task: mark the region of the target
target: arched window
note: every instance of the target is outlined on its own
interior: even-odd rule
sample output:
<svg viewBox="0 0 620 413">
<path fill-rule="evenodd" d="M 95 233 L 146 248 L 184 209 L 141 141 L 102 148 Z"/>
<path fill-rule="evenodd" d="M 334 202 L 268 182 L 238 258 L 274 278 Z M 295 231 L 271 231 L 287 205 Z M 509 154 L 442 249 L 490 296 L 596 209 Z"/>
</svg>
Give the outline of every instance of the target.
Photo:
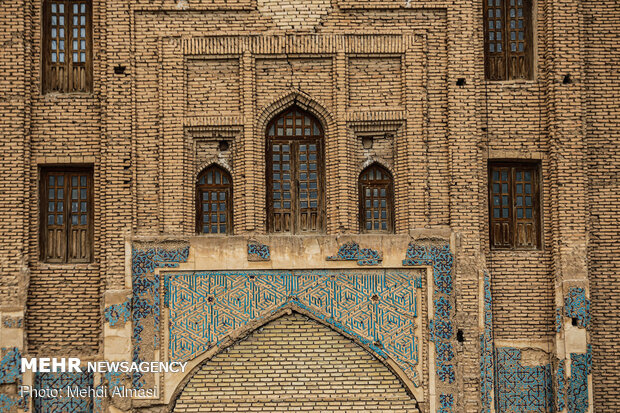
<svg viewBox="0 0 620 413">
<path fill-rule="evenodd" d="M 377 164 L 372 164 L 361 172 L 359 179 L 360 209 L 360 228 L 362 232 L 394 232 L 393 186 L 393 179 L 388 170 Z"/>
<path fill-rule="evenodd" d="M 268 232 L 287 233 L 320 232 L 324 226 L 323 159 L 323 128 L 315 117 L 293 106 L 275 117 L 267 126 L 267 196 Z"/>
<path fill-rule="evenodd" d="M 197 233 L 220 234 L 232 233 L 232 181 L 227 171 L 216 165 L 212 165 L 202 171 L 198 178 L 196 190 L 197 208 Z"/>
</svg>

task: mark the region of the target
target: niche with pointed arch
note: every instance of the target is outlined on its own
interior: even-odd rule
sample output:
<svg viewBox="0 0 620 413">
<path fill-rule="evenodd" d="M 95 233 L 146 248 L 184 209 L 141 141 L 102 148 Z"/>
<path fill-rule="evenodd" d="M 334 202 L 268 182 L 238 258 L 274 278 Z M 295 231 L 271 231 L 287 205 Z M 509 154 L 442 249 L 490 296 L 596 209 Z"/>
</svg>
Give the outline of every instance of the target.
<svg viewBox="0 0 620 413">
<path fill-rule="evenodd" d="M 396 374 L 371 353 L 357 343 L 316 320 L 296 311 L 289 311 L 269 323 L 255 330 L 248 336 L 232 345 L 196 367 L 180 385 L 170 405 L 170 411 L 176 413 L 194 412 L 291 411 L 349 411 L 419 412 L 416 401 Z"/>
</svg>

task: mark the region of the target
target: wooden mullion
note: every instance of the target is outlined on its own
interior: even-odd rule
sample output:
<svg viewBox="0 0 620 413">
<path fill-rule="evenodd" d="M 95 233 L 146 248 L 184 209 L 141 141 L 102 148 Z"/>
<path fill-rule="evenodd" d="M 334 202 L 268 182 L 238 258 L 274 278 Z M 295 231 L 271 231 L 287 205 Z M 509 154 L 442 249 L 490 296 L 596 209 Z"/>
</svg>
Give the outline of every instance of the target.
<svg viewBox="0 0 620 413">
<path fill-rule="evenodd" d="M 291 139 L 290 142 L 291 163 L 290 161 L 291 181 L 291 234 L 299 234 L 300 230 L 299 226 L 301 220 L 299 202 L 299 187 L 300 183 L 299 178 L 298 160 L 299 152 L 299 141 Z M 284 131 L 286 131 L 286 119 L 284 125 Z M 293 118 L 293 128 L 295 128 L 295 122 Z M 283 198 L 281 202 L 284 202 Z"/>
<path fill-rule="evenodd" d="M 510 36 L 509 19 L 509 11 L 510 7 L 509 2 L 511 0 L 502 0 L 502 4 L 503 8 L 502 13 L 502 43 L 503 51 L 504 67 L 503 80 L 510 80 L 510 51 L 509 49 L 510 43 L 509 34 Z"/>
</svg>

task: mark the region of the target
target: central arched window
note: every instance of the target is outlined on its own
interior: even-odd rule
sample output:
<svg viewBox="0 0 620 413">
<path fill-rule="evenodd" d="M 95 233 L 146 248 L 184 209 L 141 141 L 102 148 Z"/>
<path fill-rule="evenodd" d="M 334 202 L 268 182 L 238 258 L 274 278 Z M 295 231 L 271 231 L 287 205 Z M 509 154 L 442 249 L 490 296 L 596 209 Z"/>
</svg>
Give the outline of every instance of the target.
<svg viewBox="0 0 620 413">
<path fill-rule="evenodd" d="M 225 234 L 232 233 L 232 182 L 229 173 L 222 168 L 216 165 L 211 165 L 199 174 L 198 178 L 196 194 L 197 202 L 197 232 L 211 234 Z"/>
<path fill-rule="evenodd" d="M 324 226 L 323 159 L 323 130 L 319 121 L 310 114 L 296 107 L 292 107 L 274 118 L 267 126 L 267 198 L 268 232 L 287 233 L 321 232 Z"/>
<path fill-rule="evenodd" d="M 376 163 L 375 162 L 361 172 L 359 179 L 360 209 L 360 226 L 362 232 L 394 232 L 393 188 L 393 181 L 392 176 L 388 170 Z"/>
</svg>

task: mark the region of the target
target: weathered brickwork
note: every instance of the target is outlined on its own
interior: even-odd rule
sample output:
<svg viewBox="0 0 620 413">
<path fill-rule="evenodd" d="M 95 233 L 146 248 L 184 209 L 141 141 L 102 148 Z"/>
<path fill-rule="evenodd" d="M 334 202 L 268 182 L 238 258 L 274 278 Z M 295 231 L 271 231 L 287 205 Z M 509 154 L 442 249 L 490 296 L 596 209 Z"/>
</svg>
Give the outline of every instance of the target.
<svg viewBox="0 0 620 413">
<path fill-rule="evenodd" d="M 404 387 L 388 368 L 360 346 L 317 322 L 298 314 L 282 317 L 259 329 L 247 338 L 214 357 L 196 371 L 181 392 L 172 411 L 176 412 L 215 412 L 260 411 L 269 412 L 284 411 L 365 412 L 369 411 L 418 412 L 416 402 L 406 392 Z"/>
<path fill-rule="evenodd" d="M 620 288 L 618 277 L 620 130 L 620 55 L 616 45 L 620 30 L 620 6 L 617 1 L 542 0 L 533 2 L 533 78 L 519 81 L 485 81 L 483 1 L 376 0 L 364 2 L 349 0 L 184 0 L 92 1 L 93 93 L 42 93 L 42 1 L 5 4 L 0 12 L 0 115 L 0 174 L 0 319 L 24 321 L 0 324 L 0 345 L 28 356 L 66 354 L 90 359 L 164 357 L 169 335 L 159 272 L 168 266 L 163 260 L 149 262 L 148 324 L 135 315 L 140 299 L 132 274 L 132 249 L 183 246 L 181 270 L 355 269 L 359 260 L 327 260 L 349 241 L 378 254 L 366 258 L 371 268 L 401 268 L 408 246 L 442 245 L 453 255 L 450 354 L 433 344 L 428 322 L 446 306 L 426 297 L 421 305 L 419 404 L 405 392 L 393 373 L 362 348 L 324 326 L 297 315 L 280 318 L 206 362 L 192 378 L 165 377 L 160 399 L 113 405 L 122 410 L 168 405 L 179 382 L 187 382 L 174 411 L 292 410 L 373 411 L 501 412 L 513 406 L 532 411 L 549 409 L 548 384 L 558 382 L 556 363 L 566 370 L 566 389 L 579 388 L 579 409 L 606 413 L 620 411 L 620 351 L 617 344 Z M 277 238 L 267 234 L 265 135 L 268 121 L 292 105 L 312 113 L 324 128 L 325 229 L 323 234 Z M 40 261 L 40 169 L 52 165 L 93 167 L 93 259 L 91 263 L 55 264 Z M 495 160 L 528 160 L 540 166 L 540 248 L 533 250 L 490 249 L 488 163 Z M 216 237 L 196 236 L 196 176 L 214 162 L 231 173 L 233 235 Z M 360 236 L 358 175 L 374 161 L 388 169 L 394 180 L 394 233 L 376 238 Z M 516 370 L 545 371 L 545 404 L 528 403 L 528 392 L 513 394 L 506 388 L 525 385 L 509 374 L 497 376 L 498 364 L 487 360 L 499 348 L 524 354 Z M 346 374 L 332 374 L 319 355 L 331 347 L 341 349 L 327 365 L 349 366 Z M 564 307 L 572 291 L 579 291 L 591 314 Z M 18 408 L 13 389 L 0 388 L 0 402 Z M 306 379 L 326 379 L 314 392 L 295 387 Z M 591 353 L 592 369 L 570 376 Z M 255 387 L 238 392 L 233 377 L 247 381 Z M 304 356 L 307 347 L 312 364 L 297 365 L 289 361 Z M 136 351 L 135 329 L 150 346 Z M 450 358 L 450 375 L 433 363 Z M 266 363 L 268 353 L 284 364 Z M 588 391 L 594 405 L 584 405 Z M 437 382 L 449 378 L 450 389 Z M 254 252 L 248 245 L 268 246 Z M 527 354 L 544 354 L 533 360 Z"/>
</svg>

